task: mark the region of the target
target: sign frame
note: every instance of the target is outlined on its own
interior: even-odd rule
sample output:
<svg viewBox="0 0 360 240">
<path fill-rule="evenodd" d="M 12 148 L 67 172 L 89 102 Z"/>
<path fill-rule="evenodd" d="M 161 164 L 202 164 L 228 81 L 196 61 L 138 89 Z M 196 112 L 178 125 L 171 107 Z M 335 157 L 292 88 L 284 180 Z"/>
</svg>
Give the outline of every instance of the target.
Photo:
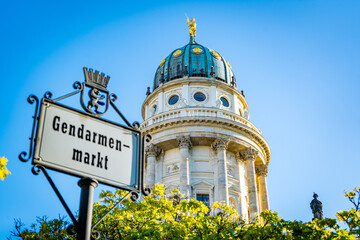
<svg viewBox="0 0 360 240">
<path fill-rule="evenodd" d="M 130 191 L 130 198 L 134 201 L 138 200 L 140 193 L 146 196 L 151 193 L 151 189 L 146 187 L 144 179 L 145 173 L 144 166 L 145 168 L 144 145 L 152 140 L 150 134 L 143 134 L 140 129 L 140 125 L 138 122 L 130 123 L 116 106 L 115 103 L 117 96 L 107 90 L 107 85 L 111 77 L 92 69 L 83 67 L 85 82 L 81 83 L 77 81 L 73 84 L 74 91 L 58 98 L 52 99 L 53 94 L 49 91 L 45 92 L 43 98 L 39 101 L 38 97 L 34 95 L 30 95 L 27 99 L 28 103 L 35 104 L 35 111 L 33 117 L 33 122 L 30 143 L 29 152 L 24 151 L 19 154 L 19 159 L 23 162 L 31 161 L 33 165 L 32 173 L 38 175 L 42 170 L 47 177 L 46 168 L 77 177 L 95 177 L 70 171 L 55 167 L 41 160 L 38 155 L 39 139 L 42 129 L 42 124 L 40 120 L 43 116 L 44 112 L 43 107 L 44 104 L 52 104 L 77 113 L 121 128 L 139 135 L 138 142 L 138 155 L 139 157 L 137 165 L 138 170 L 136 174 L 137 182 L 132 186 L 117 184 L 102 179 L 94 178 L 103 184 L 128 191 Z M 58 102 L 67 98 L 80 94 L 80 104 L 83 111 Z M 124 125 L 101 117 L 108 111 L 108 110 L 110 106 L 126 124 Z M 85 93 L 88 89 L 88 94 Z"/>
<path fill-rule="evenodd" d="M 90 177 L 96 179 L 100 183 L 113 187 L 128 190 L 135 190 L 139 191 L 140 178 L 141 172 L 140 173 L 141 159 L 141 133 L 139 130 L 121 125 L 112 121 L 95 116 L 86 112 L 83 112 L 69 106 L 58 103 L 46 98 L 41 99 L 40 110 L 37 127 L 35 141 L 34 156 L 32 160 L 32 165 L 40 165 L 46 168 L 73 176 L 82 178 L 86 177 Z M 44 131 L 45 131 L 44 127 L 47 111 L 48 106 L 54 106 L 78 116 L 89 118 L 92 120 L 116 127 L 132 133 L 136 136 L 136 146 L 132 146 L 138 148 L 135 149 L 136 153 L 135 160 L 133 159 L 131 160 L 135 166 L 133 168 L 133 173 L 131 173 L 135 175 L 135 183 L 131 185 L 122 184 L 112 180 L 105 177 L 98 176 L 93 174 L 85 173 L 82 171 L 70 169 L 66 167 L 57 164 L 51 163 L 41 158 L 41 149 Z"/>
<path fill-rule="evenodd" d="M 151 189 L 144 186 L 144 146 L 151 141 L 151 135 L 142 133 L 138 122 L 130 123 L 116 106 L 114 103 L 117 99 L 116 94 L 110 94 L 106 87 L 111 77 L 88 68 L 83 68 L 85 78 L 85 82 L 81 83 L 77 81 L 73 85 L 75 91 L 52 100 L 52 93 L 47 91 L 41 101 L 34 95 L 30 95 L 27 99 L 28 103 L 35 104 L 35 111 L 33 117 L 32 132 L 31 130 L 29 152 L 23 151 L 19 154 L 20 161 L 25 162 L 32 160 L 32 174 L 37 175 L 42 171 L 74 224 L 67 229 L 70 234 L 78 234 L 78 239 L 90 239 L 92 233 L 95 233 L 94 228 L 117 206 L 126 198 L 124 197 L 118 202 L 93 225 L 91 227 L 93 190 L 99 182 L 103 184 L 128 191 L 129 198 L 133 201 L 140 200 L 140 193 L 144 196 L 151 194 Z M 107 180 L 94 174 L 80 173 L 74 169 L 70 170 L 64 166 L 59 166 L 55 164 L 44 161 L 40 157 L 45 118 L 47 106 L 55 106 L 63 110 L 86 117 L 96 122 L 88 125 L 99 125 L 99 122 L 109 124 L 122 130 L 127 131 L 137 136 L 136 141 L 137 149 L 135 149 L 136 159 L 131 159 L 133 165 L 134 160 L 136 166 L 130 166 L 131 170 L 135 172 L 135 180 L 130 177 L 130 185 Z M 77 220 L 66 203 L 55 184 L 46 170 L 46 168 L 59 172 L 81 178 L 78 184 L 81 188 L 79 219 Z M 72 96 L 80 93 L 80 104 L 83 110 L 76 109 L 66 105 L 57 102 Z M 110 105 L 124 122 L 127 126 L 100 117 L 108 111 Z M 106 157 L 101 160 L 99 151 L 98 159 L 101 161 L 105 160 L 104 168 L 106 169 Z M 87 98 L 86 100 L 84 92 L 88 90 Z M 73 160 L 75 151 L 73 147 Z M 49 156 L 52 156 L 52 151 Z M 50 147 L 53 147 L 50 143 Z"/>
</svg>

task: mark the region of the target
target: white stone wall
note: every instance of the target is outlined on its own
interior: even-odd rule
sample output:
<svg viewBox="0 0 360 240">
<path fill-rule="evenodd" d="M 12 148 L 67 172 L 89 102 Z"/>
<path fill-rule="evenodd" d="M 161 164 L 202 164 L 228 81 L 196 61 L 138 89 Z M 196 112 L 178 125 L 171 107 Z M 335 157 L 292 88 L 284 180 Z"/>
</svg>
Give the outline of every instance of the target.
<svg viewBox="0 0 360 240">
<path fill-rule="evenodd" d="M 167 195 L 175 188 L 181 189 L 188 197 L 196 198 L 196 194 L 209 194 L 210 204 L 216 201 L 224 201 L 234 207 L 242 216 L 246 220 L 252 221 L 253 217 L 261 211 L 269 208 L 266 183 L 267 166 L 270 159 L 270 150 L 260 131 L 244 116 L 248 111 L 247 103 L 244 97 L 234 88 L 220 81 L 210 81 L 203 78 L 184 78 L 169 82 L 160 86 L 146 98 L 142 108 L 144 121 L 141 126 L 143 132 L 152 134 L 152 142 L 159 150 L 156 154 L 152 153 L 148 156 L 149 162 L 155 162 L 152 157 L 156 156 L 155 166 L 146 170 L 149 177 L 155 175 L 155 183 L 165 184 Z M 201 92 L 206 96 L 206 100 L 202 102 L 196 101 L 193 96 L 197 92 Z M 179 96 L 179 101 L 173 105 L 169 105 L 168 99 L 175 94 Z M 223 106 L 220 100 L 221 96 L 229 101 L 229 107 Z M 184 142 L 179 142 L 181 138 L 186 138 Z M 185 188 L 180 183 L 187 184 Z"/>
<path fill-rule="evenodd" d="M 166 85 L 162 86 L 155 90 L 153 94 L 151 94 L 144 104 L 143 109 L 143 116 L 145 120 L 158 114 L 174 109 L 189 107 L 199 107 L 216 108 L 221 109 L 243 116 L 244 112 L 248 110 L 244 103 L 244 99 L 236 89 L 230 87 L 226 84 L 218 81 L 196 81 L 196 78 L 191 78 L 186 82 L 173 81 L 166 84 L 171 84 L 173 85 L 165 88 Z M 206 100 L 202 102 L 196 101 L 193 96 L 197 92 L 201 92 L 206 96 Z M 174 95 L 178 95 L 180 99 L 175 105 L 169 105 L 168 102 L 169 98 Z M 229 101 L 229 107 L 222 106 L 220 99 L 222 96 Z M 154 106 L 156 106 L 156 111 L 154 110 Z"/>
</svg>

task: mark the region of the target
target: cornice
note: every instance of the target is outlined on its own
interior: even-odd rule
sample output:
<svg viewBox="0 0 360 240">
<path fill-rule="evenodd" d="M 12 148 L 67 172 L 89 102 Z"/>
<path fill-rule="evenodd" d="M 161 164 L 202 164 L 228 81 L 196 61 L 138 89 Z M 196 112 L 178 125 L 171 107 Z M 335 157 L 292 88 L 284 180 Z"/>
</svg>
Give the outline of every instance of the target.
<svg viewBox="0 0 360 240">
<path fill-rule="evenodd" d="M 189 117 L 180 117 L 182 118 L 177 118 L 166 120 L 152 124 L 140 130 L 144 133 L 155 134 L 158 132 L 164 131 L 185 126 L 199 126 L 200 123 L 202 127 L 203 126 L 212 126 L 216 125 L 217 126 L 221 125 L 222 128 L 237 132 L 240 131 L 243 136 L 247 137 L 255 142 L 263 148 L 263 152 L 266 159 L 266 166 L 270 163 L 271 153 L 270 148 L 264 137 L 254 130 L 247 126 L 243 124 L 226 119 L 215 117 L 195 117 L 197 118 Z"/>
</svg>

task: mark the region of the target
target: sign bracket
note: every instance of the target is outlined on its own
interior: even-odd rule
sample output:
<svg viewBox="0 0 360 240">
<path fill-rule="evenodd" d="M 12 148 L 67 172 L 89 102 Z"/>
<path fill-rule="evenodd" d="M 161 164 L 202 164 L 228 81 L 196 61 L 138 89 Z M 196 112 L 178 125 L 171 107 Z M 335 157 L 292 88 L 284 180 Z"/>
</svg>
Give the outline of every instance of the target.
<svg viewBox="0 0 360 240">
<path fill-rule="evenodd" d="M 24 151 L 19 154 L 19 158 L 22 162 L 26 162 L 30 160 L 33 156 L 35 139 L 36 130 L 38 122 L 39 116 L 39 99 L 34 95 L 30 95 L 27 99 L 28 103 L 32 104 L 36 103 L 35 108 L 34 116 L 32 117 L 33 119 L 33 123 L 31 135 L 29 139 L 30 140 L 29 153 L 27 159 L 26 157 L 27 153 Z"/>
<path fill-rule="evenodd" d="M 37 175 L 40 173 L 40 169 L 43 172 L 46 178 L 54 191 L 59 199 L 61 203 L 65 209 L 72 221 L 74 226 L 77 226 L 78 224 L 77 220 L 76 219 L 72 213 L 58 189 L 53 181 L 49 175 L 44 167 L 39 165 L 34 165 L 32 169 L 32 173 L 35 175 Z"/>
<path fill-rule="evenodd" d="M 47 90 L 40 101 L 36 95 L 30 95 L 27 99 L 28 103 L 35 104 L 35 109 L 33 117 L 32 129 L 31 133 L 29 151 L 22 151 L 19 155 L 20 161 L 25 162 L 32 160 L 32 173 L 37 176 L 42 171 L 73 223 L 67 229 L 69 234 L 78 234 L 78 239 L 90 239 L 91 237 L 88 233 L 92 232 L 98 236 L 98 233 L 94 230 L 102 220 L 116 208 L 123 200 L 129 196 L 132 201 L 136 201 L 140 199 L 140 192 L 144 197 L 152 193 L 150 188 L 145 187 L 144 182 L 145 165 L 144 160 L 144 147 L 146 143 L 150 142 L 151 136 L 147 134 L 143 135 L 140 130 L 140 125 L 138 122 L 130 123 L 116 106 L 114 103 L 117 99 L 116 95 L 108 92 L 107 87 L 110 77 L 91 69 L 84 68 L 85 82 L 81 83 L 77 81 L 73 84 L 74 91 L 57 98 L 51 99 L 53 94 Z M 38 139 L 42 137 L 44 125 L 43 107 L 44 103 L 47 107 L 56 105 L 87 116 L 85 117 L 95 118 L 107 123 L 114 124 L 138 135 L 138 148 L 137 152 L 138 156 L 137 172 L 135 176 L 136 181 L 134 185 L 114 184 L 98 179 L 93 179 L 97 186 L 97 180 L 101 183 L 128 191 L 128 193 L 106 213 L 91 227 L 93 188 L 97 187 L 93 183 L 88 184 L 86 181 L 87 177 L 81 174 L 79 175 L 73 171 L 66 172 L 65 170 L 58 169 L 44 160 L 38 153 L 41 144 Z M 80 220 L 77 220 L 66 203 L 60 192 L 48 173 L 46 168 L 76 176 L 80 176 L 79 186 L 81 187 Z M 56 102 L 80 93 L 80 104 L 85 113 L 80 112 L 80 111 L 58 103 Z M 104 115 L 108 109 L 110 105 L 127 126 L 111 122 L 105 119 L 101 119 L 100 116 Z M 86 95 L 85 91 L 89 90 L 87 94 L 88 98 L 84 101 Z"/>
</svg>

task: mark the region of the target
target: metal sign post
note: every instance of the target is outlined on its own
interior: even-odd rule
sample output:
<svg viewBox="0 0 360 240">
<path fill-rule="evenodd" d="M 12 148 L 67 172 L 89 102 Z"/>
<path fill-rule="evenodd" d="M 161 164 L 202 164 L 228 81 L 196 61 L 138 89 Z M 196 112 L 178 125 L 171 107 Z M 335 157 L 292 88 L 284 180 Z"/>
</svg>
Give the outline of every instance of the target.
<svg viewBox="0 0 360 240">
<path fill-rule="evenodd" d="M 79 223 L 78 236 L 78 240 L 86 240 L 91 238 L 91 229 L 93 205 L 93 193 L 94 189 L 98 184 L 98 183 L 95 179 L 87 178 L 82 178 L 78 183 L 78 184 L 81 188 L 80 206 L 79 215 Z"/>
<path fill-rule="evenodd" d="M 73 222 L 73 227 L 68 231 L 78 235 L 78 239 L 89 240 L 94 229 L 105 216 L 111 212 L 114 208 L 107 213 L 95 224 L 91 227 L 93 196 L 93 190 L 100 183 L 129 191 L 130 199 L 134 201 L 138 200 L 140 192 L 145 196 L 150 194 L 150 189 L 144 187 L 144 144 L 152 139 L 149 135 L 142 135 L 139 129 L 140 124 L 136 122 L 130 124 L 114 103 L 117 99 L 116 95 L 108 92 L 107 87 L 110 77 L 91 69 L 84 68 L 85 82 L 76 82 L 72 85 L 76 91 L 52 100 L 52 93 L 46 92 L 40 102 L 35 95 L 28 96 L 28 102 L 32 104 L 36 103 L 30 143 L 29 153 L 21 152 L 18 158 L 25 163 L 31 159 L 33 166 L 32 171 L 36 176 L 42 171 L 46 177 Z M 79 219 L 76 220 L 59 191 L 47 172 L 46 168 L 82 178 L 78 184 L 81 188 Z M 80 104 L 83 111 L 78 110 L 59 103 L 59 101 L 72 96 L 80 93 Z M 124 122 L 126 126 L 101 118 L 107 111 L 110 105 Z M 121 200 L 114 207 L 120 204 Z"/>
</svg>

